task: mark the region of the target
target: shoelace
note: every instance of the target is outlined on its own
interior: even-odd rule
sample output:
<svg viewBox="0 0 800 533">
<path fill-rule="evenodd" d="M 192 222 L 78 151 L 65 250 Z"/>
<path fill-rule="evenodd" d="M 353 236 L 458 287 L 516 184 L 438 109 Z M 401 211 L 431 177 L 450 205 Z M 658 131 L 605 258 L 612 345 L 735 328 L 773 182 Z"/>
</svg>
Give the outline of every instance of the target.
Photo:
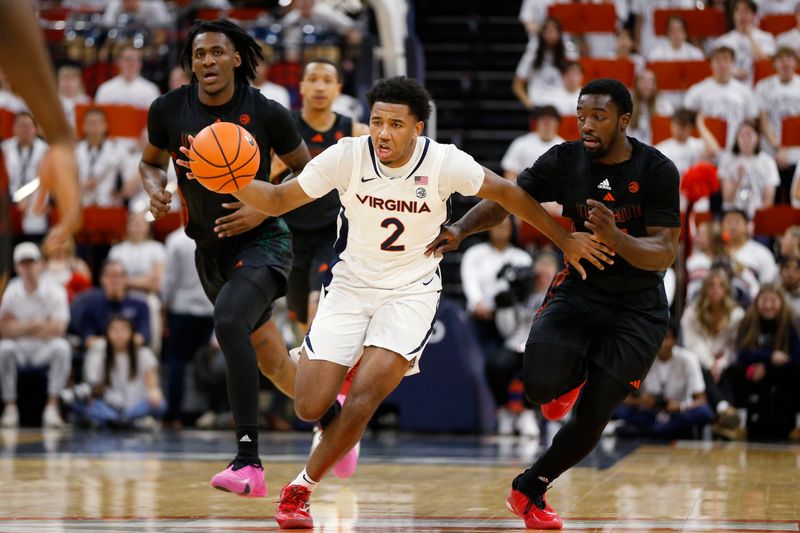
<svg viewBox="0 0 800 533">
<path fill-rule="evenodd" d="M 544 499 L 544 494 L 538 494 L 534 497 L 528 496 L 529 501 L 524 510 L 524 514 L 528 514 L 532 506 L 534 505 L 540 510 L 544 510 L 546 507 L 546 503 Z"/>
<path fill-rule="evenodd" d="M 288 508 L 290 510 L 300 509 L 307 510 L 308 506 L 308 490 L 300 486 L 290 486 L 282 496 L 279 505 L 280 509 L 284 510 Z"/>
<path fill-rule="evenodd" d="M 263 466 L 259 463 L 254 462 L 245 460 L 237 457 L 230 463 L 229 463 L 228 467 L 231 467 L 233 471 L 237 471 L 247 466 L 252 466 L 258 468 L 263 469 Z"/>
</svg>

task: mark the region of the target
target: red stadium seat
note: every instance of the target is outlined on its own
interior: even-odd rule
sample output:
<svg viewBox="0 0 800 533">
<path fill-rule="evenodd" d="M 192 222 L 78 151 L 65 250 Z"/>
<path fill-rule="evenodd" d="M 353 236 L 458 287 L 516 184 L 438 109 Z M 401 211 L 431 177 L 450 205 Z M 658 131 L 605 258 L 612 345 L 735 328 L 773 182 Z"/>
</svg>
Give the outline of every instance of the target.
<svg viewBox="0 0 800 533">
<path fill-rule="evenodd" d="M 196 14 L 195 18 L 202 20 L 216 20 L 223 17 L 224 13 L 224 10 L 218 9 L 199 9 Z"/>
<path fill-rule="evenodd" d="M 241 21 L 253 21 L 259 18 L 262 14 L 266 13 L 266 10 L 262 8 L 252 7 L 242 7 L 240 8 L 233 8 L 228 11 L 227 17 L 234 20 Z"/>
<path fill-rule="evenodd" d="M 22 212 L 16 204 L 10 204 L 10 218 L 9 225 L 10 223 L 11 232 L 14 237 L 22 237 Z"/>
<path fill-rule="evenodd" d="M 83 208 L 83 224 L 81 229 L 76 236 L 76 242 L 80 244 L 93 245 L 114 243 L 123 240 L 125 235 L 128 212 L 125 207 L 112 207 L 108 208 L 91 206 Z"/>
<path fill-rule="evenodd" d="M 796 17 L 791 14 L 771 14 L 762 16 L 759 25 L 760 29 L 771 33 L 775 35 L 788 31 L 794 28 L 796 24 Z"/>
<path fill-rule="evenodd" d="M 711 117 L 705 117 L 705 124 L 714 136 L 722 149 L 726 146 L 727 134 L 727 122 L 722 119 Z"/>
<path fill-rule="evenodd" d="M 9 138 L 13 136 L 13 125 L 15 118 L 15 113 L 12 112 L 6 109 L 0 108 L 0 139 L 4 139 Z"/>
<path fill-rule="evenodd" d="M 776 236 L 781 234 L 790 226 L 800 224 L 800 210 L 787 205 L 777 205 L 765 209 L 761 209 L 756 212 L 754 219 L 754 234 L 761 236 Z"/>
<path fill-rule="evenodd" d="M 726 27 L 725 14 L 721 11 L 713 9 L 698 10 L 694 9 L 658 9 L 654 11 L 654 27 L 656 35 L 665 37 L 668 18 L 672 16 L 680 16 L 687 22 L 688 36 L 691 39 L 712 37 L 721 35 L 726 32 Z"/>
<path fill-rule="evenodd" d="M 165 216 L 157 220 L 153 224 L 153 235 L 156 240 L 163 242 L 170 233 L 181 227 L 182 221 L 180 212 L 170 212 Z"/>
<path fill-rule="evenodd" d="M 783 119 L 781 133 L 781 141 L 782 145 L 795 147 L 800 145 L 800 116 L 790 116 Z"/>
<path fill-rule="evenodd" d="M 93 107 L 101 108 L 106 114 L 109 127 L 109 137 L 116 137 L 139 138 L 147 123 L 147 110 L 137 108 L 132 106 L 120 105 L 101 105 L 97 106 L 87 105 L 77 105 L 75 109 L 76 130 L 78 137 L 82 137 L 82 125 L 83 117 L 87 110 Z"/>
<path fill-rule="evenodd" d="M 648 63 L 647 68 L 653 71 L 657 80 L 659 90 L 686 91 L 692 85 L 701 81 L 711 75 L 711 71 L 709 63 L 704 60 L 695 60 L 693 61 L 661 61 Z"/>
<path fill-rule="evenodd" d="M 600 78 L 613 78 L 618 80 L 628 87 L 632 87 L 635 79 L 635 66 L 632 61 L 625 59 L 603 59 L 581 58 L 580 61 L 584 71 L 584 80 L 590 80 Z"/>
<path fill-rule="evenodd" d="M 594 4 L 552 4 L 548 9 L 549 16 L 560 21 L 564 32 L 580 34 L 587 32 L 609 32 L 614 33 L 616 29 L 616 15 L 614 3 Z"/>
<path fill-rule="evenodd" d="M 548 238 L 536 228 L 523 221 L 520 221 L 519 232 L 520 245 L 527 246 L 534 243 L 538 248 L 551 242 Z M 572 223 L 570 219 L 562 216 L 554 217 L 561 226 L 568 230 L 572 229 Z"/>
<path fill-rule="evenodd" d="M 558 135 L 567 141 L 572 141 L 580 139 L 580 133 L 577 122 L 577 116 L 562 116 L 558 131 Z"/>
<path fill-rule="evenodd" d="M 655 145 L 667 139 L 671 136 L 670 119 L 668 116 L 654 115 L 651 119 L 652 144 Z"/>
<path fill-rule="evenodd" d="M 773 61 L 770 59 L 766 59 L 754 62 L 754 84 L 764 78 L 772 75 L 776 72 L 773 65 Z"/>
</svg>

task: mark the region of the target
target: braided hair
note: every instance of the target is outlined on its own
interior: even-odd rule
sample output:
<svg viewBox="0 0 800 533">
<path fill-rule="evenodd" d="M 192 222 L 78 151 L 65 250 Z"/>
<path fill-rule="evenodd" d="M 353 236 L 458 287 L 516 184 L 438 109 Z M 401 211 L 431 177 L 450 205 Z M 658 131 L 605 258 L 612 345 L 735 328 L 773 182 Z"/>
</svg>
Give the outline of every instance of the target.
<svg viewBox="0 0 800 533">
<path fill-rule="evenodd" d="M 212 32 L 225 34 L 233 45 L 235 50 L 240 54 L 241 60 L 240 66 L 236 67 L 234 72 L 236 81 L 245 84 L 249 84 L 251 80 L 255 79 L 257 62 L 264 59 L 259 43 L 241 27 L 226 19 L 211 21 L 196 21 L 188 34 L 180 55 L 180 64 L 186 72 L 192 72 L 192 62 L 193 42 L 197 35 Z"/>
</svg>

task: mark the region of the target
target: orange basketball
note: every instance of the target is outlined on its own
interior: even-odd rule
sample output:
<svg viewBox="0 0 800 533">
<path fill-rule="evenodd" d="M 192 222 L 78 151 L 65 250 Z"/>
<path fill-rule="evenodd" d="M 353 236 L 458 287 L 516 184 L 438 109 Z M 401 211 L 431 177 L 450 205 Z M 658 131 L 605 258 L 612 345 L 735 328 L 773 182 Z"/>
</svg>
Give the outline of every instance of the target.
<svg viewBox="0 0 800 533">
<path fill-rule="evenodd" d="M 190 149 L 190 170 L 195 177 L 205 188 L 218 193 L 232 193 L 246 186 L 253 180 L 260 166 L 260 151 L 253 135 L 242 127 L 230 122 L 218 122 L 206 127 L 197 134 Z"/>
</svg>

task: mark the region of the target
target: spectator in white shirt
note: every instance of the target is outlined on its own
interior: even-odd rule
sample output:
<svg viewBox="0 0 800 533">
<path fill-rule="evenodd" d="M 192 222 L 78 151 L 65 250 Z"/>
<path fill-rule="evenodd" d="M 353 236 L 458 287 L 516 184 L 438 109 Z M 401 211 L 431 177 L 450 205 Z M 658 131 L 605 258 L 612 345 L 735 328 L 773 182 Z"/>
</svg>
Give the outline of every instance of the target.
<svg viewBox="0 0 800 533">
<path fill-rule="evenodd" d="M 146 220 L 144 212 L 131 212 L 128 217 L 125 240 L 111 247 L 108 258 L 121 264 L 128 276 L 127 281 L 127 288 L 131 294 L 138 294 L 146 300 L 150 314 L 151 345 L 156 353 L 160 353 L 161 331 L 161 302 L 158 296 L 161 289 L 165 267 L 166 257 L 166 252 L 163 244 L 152 239 L 150 235 L 150 223 Z"/>
<path fill-rule="evenodd" d="M 740 264 L 752 272 L 760 285 L 776 281 L 778 274 L 777 264 L 772 253 L 767 247 L 751 238 L 748 224 L 749 220 L 745 212 L 738 210 L 729 210 L 724 213 L 722 221 L 722 232 L 728 236 L 727 248 L 732 257 Z M 755 296 L 758 291 L 757 285 L 750 295 Z"/>
<path fill-rule="evenodd" d="M 544 21 L 547 18 L 549 6 L 557 2 L 557 0 L 523 0 L 520 8 L 519 19 L 529 36 L 532 36 L 539 32 Z"/>
<path fill-rule="evenodd" d="M 533 108 L 531 116 L 535 124 L 535 130 L 515 139 L 509 147 L 501 161 L 501 166 L 504 172 L 504 178 L 515 179 L 525 169 L 533 165 L 539 157 L 553 146 L 565 142 L 558 134 L 561 118 L 554 106 L 543 106 Z"/>
<path fill-rule="evenodd" d="M 780 47 L 776 53 L 773 62 L 777 73 L 762 80 L 754 87 L 760 113 L 760 124 L 763 133 L 762 145 L 775 159 L 781 175 L 781 189 L 783 193 L 779 195 L 780 203 L 788 203 L 787 198 L 795 166 L 800 160 L 800 147 L 787 148 L 782 145 L 782 122 L 787 116 L 800 115 L 800 75 L 795 73 L 798 63 L 798 55 L 794 49 L 787 47 Z"/>
<path fill-rule="evenodd" d="M 539 33 L 531 37 L 524 53 L 519 62 L 512 80 L 512 91 L 527 109 L 531 109 L 535 106 L 546 105 L 545 99 L 548 93 L 563 87 L 562 80 L 562 73 L 568 60 L 575 57 L 569 57 L 565 44 L 560 22 L 549 17 L 544 23 Z"/>
<path fill-rule="evenodd" d="M 687 436 L 692 430 L 701 428 L 713 421 L 714 415 L 707 401 L 701 367 L 696 355 L 685 349 L 676 345 L 677 335 L 677 326 L 671 323 L 654 363 L 642 384 L 638 396 L 630 396 L 615 411 L 615 418 L 624 421 L 624 425 L 617 429 L 617 435 L 651 437 L 669 439 Z"/>
<path fill-rule="evenodd" d="M 537 104 L 541 106 L 550 105 L 556 108 L 556 109 L 562 117 L 574 117 L 577 113 L 577 103 L 580 91 L 583 85 L 583 68 L 579 62 L 574 61 L 566 63 L 562 76 L 562 81 L 563 87 L 551 91 L 538 97 Z"/>
<path fill-rule="evenodd" d="M 263 44 L 262 49 L 263 58 L 257 58 L 257 65 L 253 85 L 267 98 L 277 102 L 287 109 L 291 109 L 291 101 L 289 92 L 285 87 L 269 81 L 267 78 L 271 62 L 272 53 L 266 52 L 267 46 Z"/>
<path fill-rule="evenodd" d="M 632 0 L 631 11 L 636 17 L 634 29 L 635 40 L 637 44 L 638 49 L 644 56 L 648 56 L 651 50 L 663 41 L 656 36 L 654 24 L 654 12 L 659 9 L 696 9 L 696 4 L 695 0 Z"/>
<path fill-rule="evenodd" d="M 617 33 L 616 38 L 615 55 L 611 57 L 620 60 L 626 60 L 631 62 L 634 66 L 636 74 L 640 73 L 645 66 L 646 62 L 645 57 L 638 53 L 633 35 L 628 29 L 622 28 Z"/>
<path fill-rule="evenodd" d="M 172 18 L 163 0 L 109 0 L 103 15 L 103 25 L 107 27 L 116 27 L 133 23 L 150 27 L 166 27 L 172 23 Z"/>
<path fill-rule="evenodd" d="M 681 320 L 683 343 L 697 357 L 702 369 L 709 402 L 720 417 L 725 417 L 726 425 L 739 426 L 730 422 L 736 417 L 731 389 L 724 372 L 736 359 L 736 339 L 740 323 L 745 314 L 744 309 L 735 301 L 730 280 L 726 271 L 721 268 L 713 268 L 703 282 L 696 301 L 687 307 Z"/>
<path fill-rule="evenodd" d="M 796 6 L 798 0 L 756 0 L 758 6 L 758 10 L 761 16 L 768 15 L 773 15 L 792 14 Z"/>
<path fill-rule="evenodd" d="M 660 97 L 655 74 L 650 70 L 643 70 L 637 77 L 632 92 L 633 110 L 627 134 L 646 144 L 652 144 L 652 118 L 657 115 L 666 116 L 671 116 L 674 108 L 667 100 Z"/>
<path fill-rule="evenodd" d="M 122 153 L 114 141 L 108 138 L 108 125 L 105 113 L 101 108 L 91 108 L 85 114 L 83 120 L 83 138 L 76 147 L 76 157 L 78 165 L 79 181 L 81 189 L 81 199 L 84 206 L 95 205 L 103 207 L 108 207 L 121 205 L 121 200 L 117 188 L 117 181 L 121 171 Z"/>
<path fill-rule="evenodd" d="M 691 110 L 704 115 L 725 120 L 727 124 L 727 135 L 726 146 L 731 147 L 740 124 L 747 119 L 755 119 L 759 115 L 754 94 L 750 88 L 732 77 L 735 54 L 732 48 L 723 46 L 715 49 L 710 56 L 710 64 L 713 75 L 690 87 L 684 99 L 683 106 Z"/>
<path fill-rule="evenodd" d="M 509 288 L 508 282 L 498 275 L 504 265 L 519 266 L 531 266 L 532 257 L 525 251 L 513 245 L 512 240 L 514 229 L 513 221 L 510 217 L 488 231 L 489 241 L 471 246 L 465 251 L 461 263 L 461 280 L 466 300 L 467 310 L 476 329 L 481 347 L 486 355 L 492 354 L 498 348 L 502 341 L 495 325 L 495 296 Z"/>
<path fill-rule="evenodd" d="M 797 23 L 796 27 L 777 36 L 777 46 L 782 47 L 787 46 L 795 50 L 800 56 L 800 2 L 798 2 L 794 11 L 796 17 Z"/>
<path fill-rule="evenodd" d="M 81 68 L 71 65 L 64 65 L 59 68 L 57 72 L 58 89 L 61 102 L 70 125 L 74 128 L 76 127 L 75 114 L 75 107 L 80 104 L 83 105 L 88 104 L 91 100 L 85 93 L 81 76 Z"/>
<path fill-rule="evenodd" d="M 680 108 L 673 113 L 670 120 L 671 137 L 659 143 L 655 147 L 673 162 L 682 177 L 688 168 L 702 161 L 713 160 L 720 148 L 716 138 L 704 127 L 700 128 L 701 138 L 691 136 L 696 114 L 684 108 Z M 708 199 L 700 199 L 694 206 L 694 211 L 708 211 Z M 687 207 L 686 200 L 681 194 L 681 204 L 683 210 Z M 700 121 L 701 126 L 705 126 L 704 121 Z"/>
<path fill-rule="evenodd" d="M 102 426 L 109 424 L 124 427 L 130 425 L 145 429 L 154 429 L 157 425 L 156 419 L 162 416 L 166 407 L 164 397 L 159 385 L 158 360 L 150 349 L 138 346 L 134 339 L 134 328 L 132 322 L 122 315 L 115 315 L 109 320 L 103 341 L 97 343 L 87 353 L 84 365 L 84 380 L 91 388 L 91 398 L 74 403 L 73 408 L 77 413 Z"/>
<path fill-rule="evenodd" d="M 13 137 L 1 142 L 0 147 L 3 152 L 9 183 L 9 194 L 13 196 L 24 186 L 30 183 L 38 177 L 38 170 L 41 162 L 48 148 L 48 144 L 37 136 L 37 126 L 32 115 L 27 111 L 22 111 L 16 115 L 13 127 Z M 32 193 L 19 201 L 17 205 L 23 211 L 22 230 L 25 237 L 30 240 L 40 240 L 47 231 L 49 224 L 47 213 L 39 214 L 34 212 L 36 193 Z"/>
<path fill-rule="evenodd" d="M 649 53 L 647 57 L 648 61 L 676 61 L 705 60 L 705 56 L 702 50 L 687 41 L 687 27 L 686 22 L 682 16 L 670 16 L 667 21 L 667 41 L 656 45 Z"/>
<path fill-rule="evenodd" d="M 733 15 L 734 29 L 718 38 L 714 44 L 715 47 L 724 46 L 732 48 L 735 53 L 735 63 L 733 71 L 734 78 L 752 86 L 754 73 L 754 62 L 768 59 L 775 53 L 776 45 L 773 35 L 758 28 L 756 22 L 757 4 L 752 0 L 734 0 L 732 11 Z"/>
<path fill-rule="evenodd" d="M 723 204 L 723 209 L 743 209 L 752 220 L 756 211 L 774 205 L 775 191 L 780 184 L 780 178 L 775 160 L 771 156 L 760 149 L 760 138 L 758 124 L 754 121 L 744 121 L 736 133 L 736 139 L 730 152 L 723 153 L 719 162 L 719 175 Z"/>
<path fill-rule="evenodd" d="M 128 46 L 121 51 L 117 61 L 120 74 L 100 85 L 95 96 L 95 103 L 100 104 L 130 105 L 142 109 L 148 109 L 150 105 L 160 94 L 158 87 L 153 83 L 140 76 L 142 65 L 142 50 Z"/>
<path fill-rule="evenodd" d="M 62 427 L 63 422 L 58 411 L 58 398 L 68 379 L 71 367 L 71 348 L 65 337 L 69 316 L 69 308 L 65 289 L 42 275 L 44 265 L 38 246 L 30 242 L 23 242 L 16 246 L 13 253 L 14 265 L 18 277 L 11 280 L 0 302 L 0 381 L 5 406 L 0 424 L 5 427 L 16 427 L 19 423 L 17 404 L 17 367 L 48 367 L 48 399 L 43 415 L 43 425 L 47 427 Z"/>
<path fill-rule="evenodd" d="M 162 289 L 162 298 L 167 315 L 168 334 L 165 339 L 163 358 L 167 366 L 167 411 L 164 421 L 174 426 L 180 426 L 182 404 L 184 392 L 184 382 L 185 366 L 202 346 L 208 343 L 213 333 L 213 306 L 208 299 L 202 287 L 196 268 L 194 259 L 196 246 L 194 241 L 187 236 L 182 226 L 170 234 L 166 240 L 166 258 L 165 273 Z"/>
<path fill-rule="evenodd" d="M 313 27 L 316 34 L 335 33 L 345 38 L 347 44 L 351 46 L 359 43 L 361 39 L 361 33 L 353 20 L 345 14 L 326 4 L 319 4 L 314 0 L 293 0 L 292 5 L 293 9 L 280 20 L 283 31 L 283 42 L 287 56 L 287 60 L 296 62 L 300 60 L 299 51 L 303 44 L 304 37 L 308 27 Z"/>
</svg>

